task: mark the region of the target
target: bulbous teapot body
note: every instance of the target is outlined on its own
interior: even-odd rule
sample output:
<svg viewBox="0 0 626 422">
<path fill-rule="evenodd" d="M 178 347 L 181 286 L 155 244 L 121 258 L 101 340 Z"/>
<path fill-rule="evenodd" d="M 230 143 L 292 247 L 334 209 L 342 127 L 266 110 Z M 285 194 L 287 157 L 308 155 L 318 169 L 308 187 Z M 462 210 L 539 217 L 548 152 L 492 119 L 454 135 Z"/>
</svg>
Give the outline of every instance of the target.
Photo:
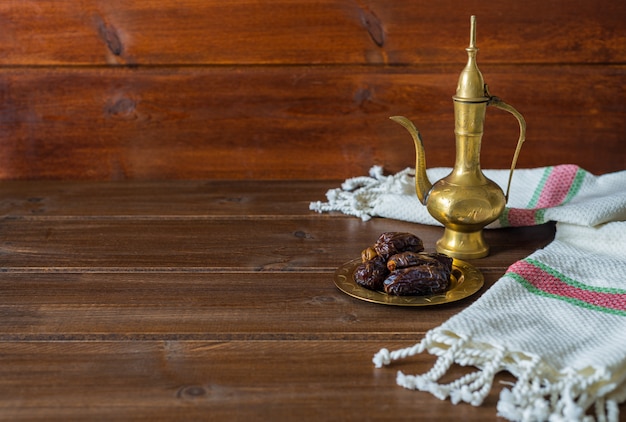
<svg viewBox="0 0 626 422">
<path fill-rule="evenodd" d="M 489 248 L 483 236 L 483 228 L 498 218 L 504 210 L 506 202 L 505 196 L 501 188 L 482 174 L 459 174 L 453 171 L 450 175 L 436 182 L 429 194 L 426 206 L 430 214 L 445 227 L 443 238 L 438 240 L 436 247 L 439 252 L 461 259 L 472 259 L 484 257 L 489 254 Z"/>
</svg>

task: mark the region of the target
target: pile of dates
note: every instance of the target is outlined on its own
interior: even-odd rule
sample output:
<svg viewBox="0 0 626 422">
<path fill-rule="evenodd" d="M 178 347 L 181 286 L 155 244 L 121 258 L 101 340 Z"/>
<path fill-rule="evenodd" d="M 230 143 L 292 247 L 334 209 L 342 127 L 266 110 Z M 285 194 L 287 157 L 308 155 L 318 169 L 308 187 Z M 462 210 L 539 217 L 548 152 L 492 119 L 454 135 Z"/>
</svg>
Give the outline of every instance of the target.
<svg viewBox="0 0 626 422">
<path fill-rule="evenodd" d="M 422 239 L 410 233 L 396 232 L 384 232 L 378 239 L 374 245 L 362 251 L 361 257 L 362 261 L 354 271 L 354 279 L 357 284 L 369 289 L 399 296 L 419 296 L 440 294 L 445 292 L 450 286 L 450 277 L 452 269 L 452 258 L 446 255 L 438 253 L 425 253 Z"/>
</svg>

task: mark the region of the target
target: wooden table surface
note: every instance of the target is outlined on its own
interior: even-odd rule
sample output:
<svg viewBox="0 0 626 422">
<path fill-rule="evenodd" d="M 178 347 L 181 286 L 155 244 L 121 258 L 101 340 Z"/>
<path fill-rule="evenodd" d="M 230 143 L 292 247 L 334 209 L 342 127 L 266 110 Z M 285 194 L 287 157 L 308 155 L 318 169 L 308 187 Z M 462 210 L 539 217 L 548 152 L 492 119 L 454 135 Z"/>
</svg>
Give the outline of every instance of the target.
<svg viewBox="0 0 626 422">
<path fill-rule="evenodd" d="M 430 250 L 443 229 L 378 218 L 367 222 L 340 214 L 318 214 L 308 210 L 309 201 L 323 200 L 326 190 L 339 185 L 328 181 L 260 182 L 193 181 L 189 182 L 5 182 L 0 185 L 0 322 L 0 420 L 342 420 L 497 420 L 495 405 L 502 385 L 498 382 L 482 407 L 449 404 L 426 393 L 405 390 L 395 384 L 396 372 L 421 373 L 427 371 L 435 360 L 427 353 L 384 369 L 375 369 L 371 358 L 381 347 L 398 348 L 415 344 L 425 333 L 472 303 L 503 274 L 508 265 L 552 241 L 554 225 L 486 232 L 493 254 L 473 263 L 484 273 L 486 284 L 477 295 L 459 302 L 430 308 L 393 307 L 368 303 L 345 295 L 334 286 L 333 273 L 339 265 L 356 257 L 384 231 L 412 231 L 421 237 Z M 497 381 L 513 380 L 510 375 L 501 374 Z M 455 368 L 453 377 L 467 370 Z"/>
</svg>

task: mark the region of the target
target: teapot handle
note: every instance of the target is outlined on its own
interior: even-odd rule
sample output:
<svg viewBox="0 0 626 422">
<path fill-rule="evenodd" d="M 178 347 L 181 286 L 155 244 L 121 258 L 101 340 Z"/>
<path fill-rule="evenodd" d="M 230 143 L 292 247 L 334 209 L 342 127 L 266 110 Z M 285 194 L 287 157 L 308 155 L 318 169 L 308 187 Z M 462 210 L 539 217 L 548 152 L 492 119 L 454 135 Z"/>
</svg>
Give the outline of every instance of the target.
<svg viewBox="0 0 626 422">
<path fill-rule="evenodd" d="M 515 152 L 513 157 L 505 196 L 505 199 L 508 203 L 508 197 L 513 174 L 522 145 L 526 137 L 526 123 L 524 117 L 514 108 L 497 97 L 491 96 L 488 104 L 497 108 L 508 112 L 514 115 L 518 121 L 520 128 L 520 133 Z"/>
</svg>

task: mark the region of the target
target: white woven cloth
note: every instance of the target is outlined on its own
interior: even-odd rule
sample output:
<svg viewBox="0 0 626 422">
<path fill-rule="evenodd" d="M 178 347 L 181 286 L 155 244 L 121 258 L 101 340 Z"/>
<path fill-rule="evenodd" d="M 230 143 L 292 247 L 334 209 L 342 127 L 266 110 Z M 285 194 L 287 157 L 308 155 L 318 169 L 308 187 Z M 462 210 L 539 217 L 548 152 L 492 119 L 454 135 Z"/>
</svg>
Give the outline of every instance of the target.
<svg viewBox="0 0 626 422">
<path fill-rule="evenodd" d="M 426 352 L 439 357 L 429 373 L 414 375 L 398 372 L 397 383 L 406 388 L 429 392 L 441 399 L 480 405 L 491 390 L 495 373 L 505 370 L 516 376 L 516 382 L 501 392 L 497 407 L 498 415 L 513 421 L 619 421 L 619 403 L 626 401 L 626 171 L 595 176 L 575 166 L 560 166 L 515 171 L 508 208 L 502 218 L 491 226 L 525 226 L 551 221 L 557 221 L 555 240 L 546 247 L 511 265 L 503 277 L 475 302 L 440 326 L 431 330 L 415 346 L 393 351 L 382 349 L 373 357 L 376 367 L 391 365 L 393 361 Z M 383 176 L 379 168 L 373 168 L 370 177 L 349 179 L 342 189 L 329 191 L 327 203 L 312 203 L 311 208 L 318 211 L 338 210 L 366 219 L 377 216 L 434 224 L 416 198 L 410 169 L 393 176 Z M 448 384 L 440 384 L 439 380 L 453 364 L 477 367 L 476 371 Z M 509 173 L 504 170 L 486 170 L 485 175 L 503 186 Z M 432 169 L 429 173 L 432 181 L 446 175 L 450 169 Z"/>
</svg>

